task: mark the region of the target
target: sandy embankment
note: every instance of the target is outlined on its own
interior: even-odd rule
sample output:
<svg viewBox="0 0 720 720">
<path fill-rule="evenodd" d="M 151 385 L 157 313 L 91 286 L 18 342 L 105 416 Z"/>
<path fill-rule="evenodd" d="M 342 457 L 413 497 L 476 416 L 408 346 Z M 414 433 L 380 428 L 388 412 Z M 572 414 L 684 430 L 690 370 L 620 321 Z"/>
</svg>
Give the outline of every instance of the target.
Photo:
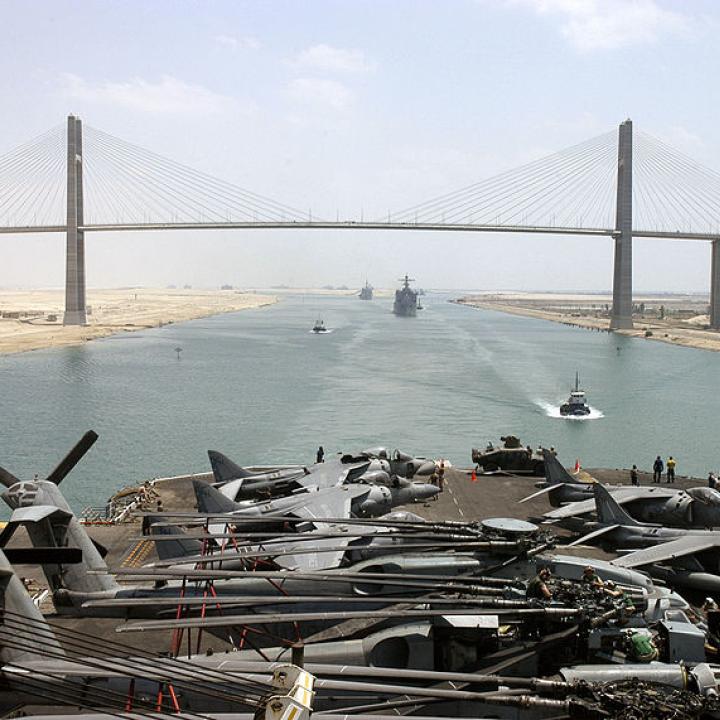
<svg viewBox="0 0 720 720">
<path fill-rule="evenodd" d="M 592 330 L 609 331 L 609 321 L 602 311 L 603 306 L 612 304 L 611 296 L 600 295 L 525 293 L 496 293 L 463 297 L 455 301 L 460 304 L 522 316 L 546 320 Z M 635 337 L 705 350 L 720 351 L 720 333 L 703 327 L 709 323 L 708 315 L 704 314 L 707 302 L 695 296 L 658 296 L 648 295 L 634 298 L 634 304 L 644 303 L 649 309 L 663 305 L 673 313 L 684 311 L 692 316 L 680 318 L 673 314 L 662 320 L 657 317 L 634 317 L 634 330 L 614 331 L 630 337 Z"/>
<path fill-rule="evenodd" d="M 186 290 L 129 288 L 112 290 L 88 290 L 87 303 L 92 312 L 88 316 L 88 326 L 62 326 L 64 299 L 64 290 L 12 291 L 0 291 L 0 313 L 16 312 L 32 314 L 43 313 L 43 317 L 0 318 L 0 354 L 21 352 L 43 348 L 73 345 L 117 333 L 135 331 L 217 314 L 231 312 L 268 305 L 278 301 L 274 295 L 214 290 Z M 58 320 L 52 323 L 46 316 L 55 314 Z"/>
</svg>

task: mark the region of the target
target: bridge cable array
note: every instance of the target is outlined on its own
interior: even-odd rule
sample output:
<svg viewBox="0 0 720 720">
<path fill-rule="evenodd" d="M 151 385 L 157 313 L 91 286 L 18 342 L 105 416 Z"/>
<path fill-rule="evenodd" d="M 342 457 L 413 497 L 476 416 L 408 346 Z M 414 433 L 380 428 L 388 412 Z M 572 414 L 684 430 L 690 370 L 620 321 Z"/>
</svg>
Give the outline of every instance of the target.
<svg viewBox="0 0 720 720">
<path fill-rule="evenodd" d="M 635 230 L 653 232 L 678 232 L 720 235 L 720 174 L 704 166 L 644 131 L 636 131 L 633 139 L 634 151 L 633 174 L 633 225 Z"/>
<path fill-rule="evenodd" d="M 609 132 L 548 156 L 390 215 L 391 222 L 423 224 L 456 224 L 496 226 L 614 228 L 615 196 L 615 180 L 617 172 L 617 132 Z"/>
<path fill-rule="evenodd" d="M 200 172 L 91 127 L 85 125 L 84 138 L 84 159 L 86 208 L 85 224 L 197 223 L 254 222 L 283 222 L 308 221 L 307 214 L 271 199 Z"/>
<path fill-rule="evenodd" d="M 0 226 L 11 227 L 54 225 L 64 225 L 66 216 L 66 130 L 64 125 L 59 125 L 0 157 Z"/>
<path fill-rule="evenodd" d="M 514 228 L 567 229 L 609 232 L 615 227 L 617 167 L 617 131 L 612 131 L 513 169 L 378 219 L 378 223 Z M 311 219 L 307 213 L 169 159 L 91 127 L 84 127 L 82 166 L 84 179 L 84 223 L 89 226 L 251 223 L 306 223 Z M 720 235 L 720 175 L 649 134 L 635 128 L 633 139 L 633 228 L 637 232 Z M 66 127 L 63 123 L 0 157 L 0 228 L 55 227 L 66 224 Z"/>
</svg>

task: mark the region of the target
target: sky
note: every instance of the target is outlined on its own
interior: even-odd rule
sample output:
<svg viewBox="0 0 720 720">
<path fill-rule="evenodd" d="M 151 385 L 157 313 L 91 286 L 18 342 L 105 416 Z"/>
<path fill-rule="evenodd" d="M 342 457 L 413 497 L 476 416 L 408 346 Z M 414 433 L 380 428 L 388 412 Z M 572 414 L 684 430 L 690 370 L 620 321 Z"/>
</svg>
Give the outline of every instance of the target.
<svg viewBox="0 0 720 720">
<path fill-rule="evenodd" d="M 101 1 L 0 0 L 4 39 L 0 46 L 0 95 L 2 99 L 0 156 L 77 113 L 85 124 L 199 170 L 320 217 L 370 218 L 433 198 L 614 129 L 624 119 L 711 168 L 720 169 L 719 5 L 713 0 L 205 0 Z M 604 291 L 612 284 L 612 242 L 609 238 L 524 235 L 296 231 L 91 233 L 86 239 L 88 285 L 96 287 L 234 284 L 239 287 L 360 285 L 367 279 L 377 287 L 390 287 L 407 271 L 427 288 L 447 288 Z M 635 290 L 703 291 L 709 288 L 710 247 L 700 241 L 634 240 Z M 0 287 L 60 287 L 64 281 L 63 235 L 0 235 Z"/>
</svg>

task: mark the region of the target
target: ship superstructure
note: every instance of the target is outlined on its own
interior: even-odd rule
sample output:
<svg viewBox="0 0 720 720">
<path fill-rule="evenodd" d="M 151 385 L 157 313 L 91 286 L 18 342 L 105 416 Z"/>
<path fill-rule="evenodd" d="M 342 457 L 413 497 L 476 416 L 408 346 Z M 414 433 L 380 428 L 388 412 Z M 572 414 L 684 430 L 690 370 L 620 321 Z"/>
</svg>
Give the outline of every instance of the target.
<svg viewBox="0 0 720 720">
<path fill-rule="evenodd" d="M 409 317 L 416 317 L 418 302 L 417 303 L 418 293 L 410 287 L 410 282 L 415 281 L 406 274 L 402 281 L 404 286 L 395 292 L 395 297 L 393 309 L 393 313 L 398 316 Z"/>
<path fill-rule="evenodd" d="M 360 290 L 359 297 L 362 300 L 373 300 L 373 287 L 369 284 L 367 280 L 366 281 L 365 286 Z"/>
</svg>

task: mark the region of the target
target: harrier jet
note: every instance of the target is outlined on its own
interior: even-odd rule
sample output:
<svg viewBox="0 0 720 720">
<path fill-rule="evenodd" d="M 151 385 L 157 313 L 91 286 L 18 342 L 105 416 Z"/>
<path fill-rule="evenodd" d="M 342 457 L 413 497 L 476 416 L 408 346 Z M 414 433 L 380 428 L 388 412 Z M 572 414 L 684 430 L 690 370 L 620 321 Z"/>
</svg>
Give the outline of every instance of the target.
<svg viewBox="0 0 720 720">
<path fill-rule="evenodd" d="M 661 486 L 619 486 L 605 485 L 616 503 L 624 508 L 630 517 L 641 522 L 656 523 L 671 527 L 688 529 L 720 527 L 720 492 L 708 487 L 699 487 L 683 490 Z M 560 521 L 582 517 L 595 511 L 594 487 L 596 483 L 579 484 L 561 465 L 555 457 L 549 456 L 546 460 L 546 473 L 550 484 L 540 492 L 526 498 L 521 503 L 543 493 L 548 493 L 552 504 L 562 506 L 543 514 L 545 521 Z"/>
<path fill-rule="evenodd" d="M 615 551 L 638 549 L 613 560 L 614 565 L 626 568 L 644 568 L 652 576 L 676 586 L 685 587 L 713 593 L 720 592 L 720 559 L 717 551 L 720 547 L 720 531 L 710 530 L 670 528 L 659 525 L 640 522 L 631 517 L 602 485 L 595 484 L 595 498 L 598 521 L 596 529 L 571 543 L 571 545 L 585 544 L 592 540 L 601 539 L 601 544 L 608 545 Z"/>
<path fill-rule="evenodd" d="M 362 481 L 368 483 L 387 484 L 391 478 L 410 479 L 416 476 L 430 476 L 436 468 L 434 461 L 415 458 L 397 450 L 391 455 L 383 448 L 372 448 L 355 455 L 348 454 L 304 467 L 289 467 L 261 473 L 251 471 L 238 465 L 220 452 L 208 451 L 216 487 L 226 496 L 232 500 L 264 499 L 287 494 L 300 490 L 313 490 L 329 488 L 358 479 L 362 476 Z"/>
</svg>

